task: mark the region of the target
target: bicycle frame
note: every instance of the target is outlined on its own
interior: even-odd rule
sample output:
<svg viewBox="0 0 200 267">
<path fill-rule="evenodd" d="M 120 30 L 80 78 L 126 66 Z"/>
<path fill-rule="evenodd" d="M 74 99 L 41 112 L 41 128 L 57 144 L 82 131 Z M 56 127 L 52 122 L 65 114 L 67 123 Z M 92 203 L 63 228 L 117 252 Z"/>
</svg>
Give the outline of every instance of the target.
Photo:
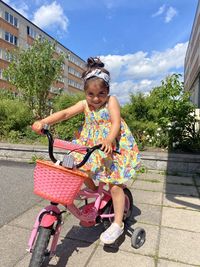
<svg viewBox="0 0 200 267">
<path fill-rule="evenodd" d="M 73 202 L 71 205 L 65 206 L 76 218 L 80 220 L 80 224 L 87 227 L 95 225 L 97 222 L 97 218 L 101 220 L 105 218 L 114 218 L 114 213 L 104 214 L 101 211 L 107 204 L 111 199 L 111 194 L 109 190 L 105 190 L 104 187 L 106 184 L 102 182 L 99 183 L 98 191 L 94 192 L 87 188 L 80 190 L 77 196 L 78 197 L 83 200 L 94 198 L 95 200 L 93 203 L 86 204 L 79 208 Z M 52 204 L 41 210 L 36 219 L 29 239 L 27 251 L 32 252 L 34 245 L 38 232 L 40 226 L 47 228 L 52 228 L 53 233 L 53 237 L 50 249 L 50 258 L 54 255 L 61 229 L 62 221 L 62 215 L 63 211 L 62 211 L 56 206 L 60 203 L 50 203 Z M 69 149 L 68 147 L 73 145 L 66 141 L 57 139 L 53 141 L 51 134 L 45 129 L 49 142 L 49 155 L 51 159 L 54 163 L 58 161 L 54 158 L 53 151 L 53 146 L 65 149 Z M 96 149 L 101 147 L 99 145 L 92 148 L 87 151 L 84 146 L 81 151 L 79 145 L 78 147 L 79 153 L 85 154 L 86 150 L 89 155 Z M 75 165 L 79 167 L 86 162 L 89 157 L 87 154 L 82 163 Z M 73 144 L 76 148 L 78 146 Z M 129 207 L 126 208 L 129 209 Z"/>
<path fill-rule="evenodd" d="M 103 209 L 111 198 L 110 192 L 104 189 L 105 183 L 100 182 L 99 187 L 97 192 L 93 192 L 87 188 L 82 190 L 78 193 L 78 197 L 82 197 L 84 200 L 90 198 L 94 198 L 96 201 L 87 205 L 83 205 L 82 207 L 78 208 L 74 203 L 64 207 L 67 209 L 78 219 L 80 220 L 80 225 L 82 221 L 85 226 L 91 226 L 96 224 L 97 217 L 102 218 L 100 219 L 107 218 L 113 218 L 115 213 L 107 214 L 100 214 L 99 210 Z M 33 247 L 37 236 L 38 230 L 40 226 L 47 227 L 53 226 L 55 223 L 56 225 L 54 230 L 55 232 L 51 245 L 50 252 L 50 256 L 53 256 L 56 250 L 56 248 L 61 229 L 62 222 L 60 209 L 55 204 L 51 204 L 40 211 L 35 221 L 28 243 L 28 247 L 27 251 L 32 252 Z M 48 215 L 47 223 L 45 226 L 44 219 Z M 87 211 L 85 207 L 88 207 Z M 48 223 L 49 220 L 49 225 Z"/>
</svg>

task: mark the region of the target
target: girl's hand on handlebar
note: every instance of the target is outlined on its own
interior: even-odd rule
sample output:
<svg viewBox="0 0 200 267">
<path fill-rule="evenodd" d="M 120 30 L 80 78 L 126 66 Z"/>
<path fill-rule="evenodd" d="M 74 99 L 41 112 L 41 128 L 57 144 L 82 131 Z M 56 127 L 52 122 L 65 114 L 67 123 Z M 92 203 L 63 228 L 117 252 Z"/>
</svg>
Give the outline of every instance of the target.
<svg viewBox="0 0 200 267">
<path fill-rule="evenodd" d="M 102 146 L 101 149 L 102 150 L 107 154 L 112 153 L 113 149 L 112 147 L 112 143 L 109 139 L 105 139 L 101 141 Z"/>
<path fill-rule="evenodd" d="M 39 134 L 41 134 L 41 130 L 42 130 L 44 125 L 41 121 L 37 121 L 35 122 L 34 122 L 32 126 L 31 125 L 32 130 Z"/>
</svg>

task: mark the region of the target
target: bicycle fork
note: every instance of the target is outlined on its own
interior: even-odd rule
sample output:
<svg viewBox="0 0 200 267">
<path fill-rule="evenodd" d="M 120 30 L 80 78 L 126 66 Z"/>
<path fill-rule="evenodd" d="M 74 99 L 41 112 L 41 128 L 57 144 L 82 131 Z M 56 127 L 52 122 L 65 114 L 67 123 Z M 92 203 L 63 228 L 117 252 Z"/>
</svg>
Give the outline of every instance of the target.
<svg viewBox="0 0 200 267">
<path fill-rule="evenodd" d="M 66 211 L 61 212 L 57 206 L 58 205 L 52 204 L 41 210 L 36 219 L 28 242 L 28 247 L 27 251 L 32 252 L 33 250 L 34 244 L 36 240 L 37 234 L 39 230 L 39 227 L 50 228 L 52 229 L 52 233 L 53 237 L 51 244 L 50 251 L 50 257 L 54 255 L 55 253 L 57 244 L 61 229 L 62 221 L 62 213 Z"/>
</svg>

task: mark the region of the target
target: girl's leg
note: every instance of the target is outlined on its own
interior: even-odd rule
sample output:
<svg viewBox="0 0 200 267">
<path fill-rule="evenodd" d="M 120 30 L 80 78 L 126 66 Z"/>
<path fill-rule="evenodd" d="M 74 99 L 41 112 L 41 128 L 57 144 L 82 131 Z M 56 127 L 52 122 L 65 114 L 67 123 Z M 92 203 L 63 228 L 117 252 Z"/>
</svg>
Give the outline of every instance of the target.
<svg viewBox="0 0 200 267">
<path fill-rule="evenodd" d="M 114 222 L 111 225 L 106 231 L 102 233 L 100 237 L 101 241 L 105 244 L 111 244 L 115 242 L 123 233 L 124 229 L 123 218 L 125 201 L 125 197 L 123 189 L 120 185 L 113 185 L 109 184 L 113 203 L 113 204 L 115 216 Z"/>
<path fill-rule="evenodd" d="M 124 210 L 125 202 L 125 195 L 123 189 L 120 185 L 115 185 L 109 184 L 113 203 L 113 204 L 115 216 L 114 222 L 118 224 L 120 227 L 124 224 L 122 223 L 123 221 Z"/>
<path fill-rule="evenodd" d="M 98 185 L 97 187 L 91 178 L 87 178 L 86 180 L 85 178 L 84 184 L 90 189 L 94 191 L 96 191 L 98 189 Z"/>
</svg>

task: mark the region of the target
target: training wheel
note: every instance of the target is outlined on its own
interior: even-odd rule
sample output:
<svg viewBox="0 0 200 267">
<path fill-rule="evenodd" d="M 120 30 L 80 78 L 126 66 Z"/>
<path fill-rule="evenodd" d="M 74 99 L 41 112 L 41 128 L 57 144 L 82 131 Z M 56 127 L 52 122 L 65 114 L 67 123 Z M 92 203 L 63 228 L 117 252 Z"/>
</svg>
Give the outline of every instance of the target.
<svg viewBox="0 0 200 267">
<path fill-rule="evenodd" d="M 146 233 L 144 229 L 139 227 L 137 228 L 136 228 L 132 234 L 131 240 L 131 244 L 133 248 L 137 249 L 141 247 L 144 243 L 146 239 Z"/>
</svg>

